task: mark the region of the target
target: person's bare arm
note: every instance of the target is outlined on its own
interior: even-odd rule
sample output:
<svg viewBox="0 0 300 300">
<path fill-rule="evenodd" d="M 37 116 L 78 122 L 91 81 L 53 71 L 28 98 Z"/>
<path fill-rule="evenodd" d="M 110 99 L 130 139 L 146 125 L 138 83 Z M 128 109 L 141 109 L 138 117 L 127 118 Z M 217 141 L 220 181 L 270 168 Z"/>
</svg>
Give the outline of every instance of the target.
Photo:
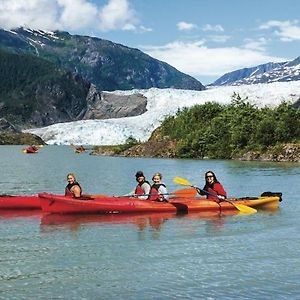
<svg viewBox="0 0 300 300">
<path fill-rule="evenodd" d="M 79 198 L 81 195 L 81 190 L 79 186 L 78 185 L 74 185 L 76 186 L 73 186 L 72 191 L 73 195 L 75 198 Z"/>
</svg>

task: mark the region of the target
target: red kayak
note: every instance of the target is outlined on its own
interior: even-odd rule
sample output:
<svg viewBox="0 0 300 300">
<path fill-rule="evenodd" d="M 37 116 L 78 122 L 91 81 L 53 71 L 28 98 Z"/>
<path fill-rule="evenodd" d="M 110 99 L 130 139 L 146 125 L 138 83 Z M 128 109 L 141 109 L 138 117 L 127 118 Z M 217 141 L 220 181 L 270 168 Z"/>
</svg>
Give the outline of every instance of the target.
<svg viewBox="0 0 300 300">
<path fill-rule="evenodd" d="M 35 146 L 31 146 L 23 149 L 21 150 L 25 153 L 31 154 L 38 153 L 39 148 Z"/>
<path fill-rule="evenodd" d="M 146 200 L 142 200 L 132 197 L 119 197 L 100 195 L 97 197 L 85 197 L 77 199 L 60 195 L 45 193 L 40 193 L 39 195 L 42 211 L 49 213 L 59 213 L 63 214 L 74 213 L 137 213 L 160 212 L 186 213 L 191 212 L 207 212 L 211 211 L 240 210 L 240 208 L 249 207 L 267 209 L 277 209 L 282 196 L 277 193 L 272 193 L 267 196 L 263 196 L 252 198 L 229 199 L 219 204 L 213 201 L 198 197 L 176 197 L 169 199 L 169 202 L 161 202 Z"/>
<path fill-rule="evenodd" d="M 41 209 L 39 197 L 36 195 L 30 195 L 32 196 L 26 195 L 0 195 L 0 209 Z"/>
</svg>

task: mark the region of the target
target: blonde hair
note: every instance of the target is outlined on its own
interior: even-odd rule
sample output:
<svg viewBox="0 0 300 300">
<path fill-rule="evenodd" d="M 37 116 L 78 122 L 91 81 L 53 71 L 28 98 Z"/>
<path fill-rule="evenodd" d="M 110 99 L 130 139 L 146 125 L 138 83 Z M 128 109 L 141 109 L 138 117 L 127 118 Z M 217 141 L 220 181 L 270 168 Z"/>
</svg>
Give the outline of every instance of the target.
<svg viewBox="0 0 300 300">
<path fill-rule="evenodd" d="M 155 176 L 158 176 L 160 179 L 161 180 L 162 178 L 162 174 L 158 172 L 157 172 L 153 175 L 152 180 L 153 180 Z"/>
</svg>

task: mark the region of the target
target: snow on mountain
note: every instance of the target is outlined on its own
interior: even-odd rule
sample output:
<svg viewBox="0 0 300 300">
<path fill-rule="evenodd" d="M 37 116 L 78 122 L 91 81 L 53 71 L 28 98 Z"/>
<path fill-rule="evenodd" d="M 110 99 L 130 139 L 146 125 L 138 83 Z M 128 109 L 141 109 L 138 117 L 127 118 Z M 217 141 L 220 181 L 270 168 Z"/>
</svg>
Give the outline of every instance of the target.
<svg viewBox="0 0 300 300">
<path fill-rule="evenodd" d="M 245 77 L 241 76 L 240 79 L 236 79 L 230 76 L 230 82 L 229 84 L 234 85 L 255 84 L 262 83 L 283 82 L 287 82 L 296 81 L 300 79 L 300 56 L 294 60 L 289 62 L 273 64 L 260 65 L 265 67 L 261 68 L 259 73 L 256 72 Z M 215 81 L 219 83 L 219 80 Z M 226 81 L 225 84 L 228 84 Z M 226 80 L 229 81 L 229 79 Z"/>
<path fill-rule="evenodd" d="M 269 106 L 273 107 L 278 105 L 283 101 L 294 102 L 300 98 L 300 81 L 294 81 L 292 82 L 279 82 L 267 84 L 260 84 L 237 86 L 231 86 L 215 87 L 202 91 L 181 90 L 173 89 L 160 89 L 154 88 L 147 90 L 117 91 L 111 93 L 126 95 L 139 92 L 147 98 L 147 112 L 141 115 L 132 117 L 102 120 L 84 120 L 73 122 L 55 124 L 47 127 L 28 130 L 24 131 L 36 134 L 49 144 L 68 144 L 72 143 L 86 145 L 114 145 L 124 143 L 127 138 L 131 136 L 141 141 L 147 141 L 153 131 L 157 128 L 165 117 L 171 115 L 175 115 L 179 108 L 190 107 L 196 104 L 203 104 L 206 102 L 216 102 L 224 104 L 230 103 L 233 92 L 237 93 L 243 98 L 248 97 L 248 101 L 260 107 Z"/>
<path fill-rule="evenodd" d="M 275 63 L 270 62 L 270 63 L 263 64 L 253 67 L 236 70 L 225 74 L 218 79 L 213 83 L 212 82 L 211 86 L 233 85 L 238 85 L 242 84 L 242 80 L 244 80 L 245 81 L 244 85 L 248 83 L 246 82 L 249 78 L 254 78 L 263 74 L 271 71 L 276 68 L 279 68 L 285 64 L 287 64 L 287 62 Z M 266 82 L 260 82 L 263 83 L 268 83 Z"/>
</svg>

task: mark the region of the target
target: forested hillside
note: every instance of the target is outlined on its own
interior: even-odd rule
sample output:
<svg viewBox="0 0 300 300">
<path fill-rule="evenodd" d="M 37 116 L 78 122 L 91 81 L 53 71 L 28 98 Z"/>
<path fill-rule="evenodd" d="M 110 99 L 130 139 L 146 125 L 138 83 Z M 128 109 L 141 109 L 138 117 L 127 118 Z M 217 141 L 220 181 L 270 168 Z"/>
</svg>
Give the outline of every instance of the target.
<svg viewBox="0 0 300 300">
<path fill-rule="evenodd" d="M 80 113 L 83 107 L 86 107 L 86 98 L 89 88 L 89 84 L 87 84 L 78 76 L 74 76 L 69 72 L 61 70 L 52 63 L 46 60 L 29 55 L 19 55 L 0 50 L 0 117 L 4 117 L 9 121 L 16 125 L 30 124 L 37 126 L 45 125 L 50 122 L 48 116 L 53 109 L 59 108 L 61 120 L 70 121 L 75 119 Z"/>
<path fill-rule="evenodd" d="M 190 158 L 215 158 L 228 159 L 246 152 L 255 150 L 262 151 L 266 150 L 270 146 L 279 146 L 285 143 L 300 142 L 300 110 L 287 103 L 283 103 L 275 108 L 263 107 L 265 108 L 258 108 L 254 105 L 250 104 L 246 99 L 241 99 L 239 95 L 234 94 L 230 105 L 223 105 L 216 103 L 207 103 L 203 105 L 197 105 L 189 109 L 184 109 L 180 111 L 174 116 L 167 118 L 162 124 L 160 130 L 162 135 L 177 141 L 176 146 L 176 156 Z"/>
</svg>

